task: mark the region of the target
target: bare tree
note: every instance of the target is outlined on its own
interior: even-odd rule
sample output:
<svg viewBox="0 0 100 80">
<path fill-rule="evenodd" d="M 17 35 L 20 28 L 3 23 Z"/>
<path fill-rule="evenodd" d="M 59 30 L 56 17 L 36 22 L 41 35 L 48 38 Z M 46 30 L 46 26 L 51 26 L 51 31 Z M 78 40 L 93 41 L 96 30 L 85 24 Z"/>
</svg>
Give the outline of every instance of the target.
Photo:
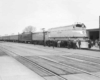
<svg viewBox="0 0 100 80">
<path fill-rule="evenodd" d="M 35 32 L 36 28 L 36 27 L 31 26 L 27 26 L 23 31 L 23 33 L 28 33 Z"/>
</svg>

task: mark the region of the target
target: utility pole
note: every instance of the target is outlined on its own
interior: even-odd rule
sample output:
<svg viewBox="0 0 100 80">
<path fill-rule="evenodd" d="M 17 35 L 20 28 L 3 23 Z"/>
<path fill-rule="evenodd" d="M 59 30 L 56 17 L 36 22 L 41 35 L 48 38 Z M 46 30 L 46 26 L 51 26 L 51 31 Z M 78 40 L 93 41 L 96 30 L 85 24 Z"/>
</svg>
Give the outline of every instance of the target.
<svg viewBox="0 0 100 80">
<path fill-rule="evenodd" d="M 99 50 L 100 48 L 100 15 L 99 17 Z"/>
<path fill-rule="evenodd" d="M 45 28 L 42 28 L 43 32 L 43 44 L 45 47 Z"/>
</svg>

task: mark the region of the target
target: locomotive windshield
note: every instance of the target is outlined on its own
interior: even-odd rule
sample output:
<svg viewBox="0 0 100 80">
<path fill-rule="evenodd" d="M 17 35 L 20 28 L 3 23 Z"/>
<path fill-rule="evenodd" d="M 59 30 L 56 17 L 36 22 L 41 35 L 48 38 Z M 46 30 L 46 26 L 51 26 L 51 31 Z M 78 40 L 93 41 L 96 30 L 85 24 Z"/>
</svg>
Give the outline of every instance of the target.
<svg viewBox="0 0 100 80">
<path fill-rule="evenodd" d="M 76 27 L 82 27 L 86 28 L 87 27 L 83 24 L 76 24 Z"/>
<path fill-rule="evenodd" d="M 82 24 L 76 24 L 76 27 L 82 27 Z"/>
</svg>

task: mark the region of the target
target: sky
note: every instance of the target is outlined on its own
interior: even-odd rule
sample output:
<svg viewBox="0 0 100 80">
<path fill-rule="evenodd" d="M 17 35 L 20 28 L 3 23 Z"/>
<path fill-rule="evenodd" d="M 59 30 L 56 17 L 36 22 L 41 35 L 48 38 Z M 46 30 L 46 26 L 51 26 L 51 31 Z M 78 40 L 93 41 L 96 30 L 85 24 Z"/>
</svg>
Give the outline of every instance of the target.
<svg viewBox="0 0 100 80">
<path fill-rule="evenodd" d="M 63 26 L 71 25 L 77 23 L 77 22 L 84 23 L 86 25 L 87 29 L 95 28 L 99 28 L 99 24 L 100 8 L 100 1 L 98 0 L 0 0 L 0 35 L 8 35 L 21 33 L 24 29 L 25 27 L 30 26 L 36 27 L 36 31 L 41 31 L 42 28 L 45 28 L 47 30 L 50 28 L 58 27 Z"/>
</svg>

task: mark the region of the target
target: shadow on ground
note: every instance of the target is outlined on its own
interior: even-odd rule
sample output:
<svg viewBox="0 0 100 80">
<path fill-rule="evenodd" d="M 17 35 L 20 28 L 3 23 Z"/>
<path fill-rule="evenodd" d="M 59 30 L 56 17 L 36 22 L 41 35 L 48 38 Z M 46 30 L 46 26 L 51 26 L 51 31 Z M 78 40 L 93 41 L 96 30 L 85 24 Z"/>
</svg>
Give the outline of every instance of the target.
<svg viewBox="0 0 100 80">
<path fill-rule="evenodd" d="M 0 57 L 2 56 L 6 56 L 8 55 L 4 52 L 0 50 Z"/>
<path fill-rule="evenodd" d="M 100 52 L 100 50 L 92 49 L 84 49 L 86 48 L 82 49 L 82 50 L 86 50 L 93 51 Z"/>
</svg>

